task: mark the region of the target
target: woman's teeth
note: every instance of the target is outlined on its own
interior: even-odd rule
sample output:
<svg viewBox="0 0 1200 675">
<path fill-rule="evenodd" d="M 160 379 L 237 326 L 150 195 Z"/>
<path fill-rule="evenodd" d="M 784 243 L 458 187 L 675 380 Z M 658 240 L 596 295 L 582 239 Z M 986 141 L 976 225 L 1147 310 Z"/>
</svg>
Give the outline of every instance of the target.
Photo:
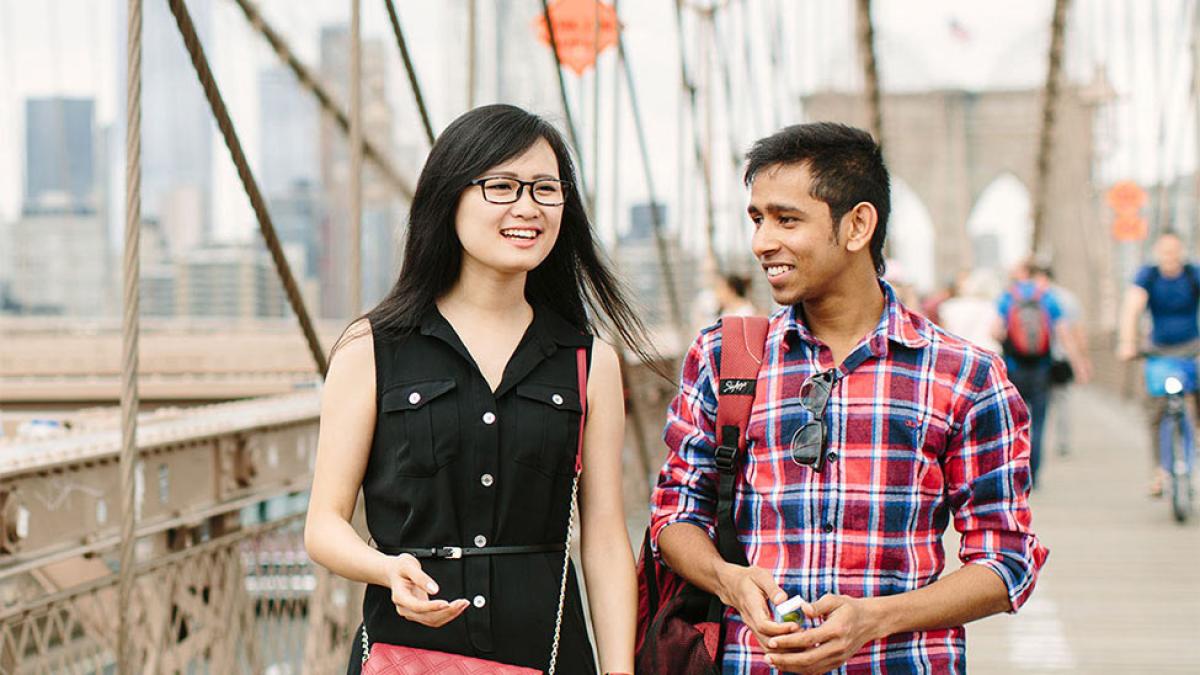
<svg viewBox="0 0 1200 675">
<path fill-rule="evenodd" d="M 501 231 L 501 235 L 509 238 L 530 239 L 535 239 L 538 234 L 538 230 L 526 229 L 507 229 Z"/>
</svg>

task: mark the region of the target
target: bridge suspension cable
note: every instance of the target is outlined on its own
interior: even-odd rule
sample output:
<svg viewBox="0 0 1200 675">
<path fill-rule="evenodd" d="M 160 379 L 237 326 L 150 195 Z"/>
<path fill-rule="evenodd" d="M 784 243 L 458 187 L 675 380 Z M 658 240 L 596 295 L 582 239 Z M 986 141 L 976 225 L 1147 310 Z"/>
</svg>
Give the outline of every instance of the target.
<svg viewBox="0 0 1200 675">
<path fill-rule="evenodd" d="M 650 158 L 649 145 L 646 136 L 631 64 L 626 48 L 623 32 L 618 29 L 617 38 L 617 56 L 629 96 L 629 102 L 637 139 L 645 184 L 650 203 L 650 216 L 660 270 L 664 278 L 669 312 L 672 324 L 679 338 L 686 334 L 684 317 L 666 241 L 660 208 Z"/>
<path fill-rule="evenodd" d="M 140 272 L 141 180 L 141 92 L 142 0 L 128 0 L 127 45 L 125 223 L 123 269 L 122 367 L 120 404 L 122 441 L 120 457 L 121 499 L 121 534 L 119 555 L 117 664 L 119 673 L 134 672 L 132 601 L 134 580 L 134 549 L 137 512 L 135 505 L 135 466 L 137 459 L 137 420 L 139 404 L 137 381 L 138 359 Z"/>
<path fill-rule="evenodd" d="M 685 0 L 675 0 L 675 12 L 679 49 L 681 84 L 688 100 L 692 130 L 692 142 L 695 158 L 700 167 L 703 181 L 703 194 L 705 214 L 705 239 L 708 255 L 720 270 L 720 261 L 716 253 L 715 236 L 715 210 L 713 200 L 713 181 L 709 154 L 702 137 L 698 98 L 698 89 L 688 64 L 686 49 L 686 34 L 683 13 Z M 702 13 L 716 11 L 711 8 L 693 8 Z"/>
<path fill-rule="evenodd" d="M 350 125 L 348 113 L 335 99 L 325 84 L 303 63 L 298 59 L 286 41 L 264 18 L 253 0 L 234 0 L 242 11 L 247 20 L 268 43 L 306 89 L 315 96 L 323 111 L 332 117 L 343 134 L 348 135 Z M 365 136 L 362 144 L 365 158 L 371 160 L 381 172 L 386 180 L 407 200 L 412 200 L 413 189 L 407 178 L 394 165 L 384 149 Z"/>
<path fill-rule="evenodd" d="M 882 148 L 884 144 L 881 96 L 874 39 L 874 29 L 871 17 L 871 0 L 857 0 L 856 7 L 858 46 L 863 73 L 867 98 L 870 130 L 876 141 Z"/>
<path fill-rule="evenodd" d="M 1036 164 L 1036 177 L 1033 210 L 1033 229 L 1031 244 L 1034 253 L 1044 253 L 1047 247 L 1045 217 L 1049 186 L 1050 165 L 1054 148 L 1053 137 L 1062 70 L 1062 57 L 1068 0 L 1056 0 L 1053 13 L 1049 54 L 1049 61 L 1045 89 L 1042 118 Z"/>
<path fill-rule="evenodd" d="M 435 136 L 416 71 L 410 56 L 405 37 L 393 0 L 384 0 L 391 25 L 421 120 L 425 135 L 430 145 L 434 144 Z"/>
<path fill-rule="evenodd" d="M 542 9 L 555 66 L 555 73 L 567 128 L 571 141 L 578 159 L 577 166 L 577 174 L 580 185 L 580 192 L 584 193 L 589 213 L 594 211 L 593 197 L 584 176 L 583 147 L 580 142 L 571 107 L 562 68 L 554 26 L 551 16 L 548 0 L 541 0 Z"/>
<path fill-rule="evenodd" d="M 1179 159 L 1184 145 L 1176 141 L 1184 131 L 1192 95 L 1183 79 L 1184 69 L 1191 66 L 1190 59 L 1171 59 L 1173 67 L 1161 69 L 1159 85 L 1160 96 L 1158 103 L 1159 108 L 1157 148 L 1159 159 L 1155 217 L 1155 229 L 1160 232 L 1170 227 L 1171 203 L 1178 190 L 1172 188 L 1169 176 L 1179 168 Z M 1176 29 L 1169 54 L 1177 54 L 1187 49 L 1189 35 L 1194 32 L 1191 27 L 1195 4 L 1193 0 L 1186 0 L 1181 4 L 1178 18 L 1173 24 Z M 1177 88 L 1184 88 L 1183 95 L 1185 99 L 1175 118 L 1170 117 Z M 1156 12 L 1154 21 L 1157 26 L 1160 22 Z"/>
<path fill-rule="evenodd" d="M 294 276 L 282 249 L 264 199 L 252 172 L 223 99 L 218 88 L 184 0 L 169 0 L 170 7 L 196 73 L 251 204 L 267 247 L 269 251 L 291 307 L 297 318 L 318 371 L 323 378 L 328 369 L 327 360 Z"/>
</svg>

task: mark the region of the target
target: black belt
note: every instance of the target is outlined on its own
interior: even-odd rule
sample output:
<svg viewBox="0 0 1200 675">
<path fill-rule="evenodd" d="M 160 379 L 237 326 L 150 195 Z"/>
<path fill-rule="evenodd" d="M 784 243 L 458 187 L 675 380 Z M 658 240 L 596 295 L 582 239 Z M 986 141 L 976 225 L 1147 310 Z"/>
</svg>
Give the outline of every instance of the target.
<svg viewBox="0 0 1200 675">
<path fill-rule="evenodd" d="M 434 547 L 414 548 L 375 546 L 378 550 L 388 555 L 409 554 L 419 559 L 459 559 L 464 557 L 555 552 L 561 552 L 565 550 L 565 544 L 561 542 L 553 544 L 502 546 L 480 547 Z"/>
</svg>

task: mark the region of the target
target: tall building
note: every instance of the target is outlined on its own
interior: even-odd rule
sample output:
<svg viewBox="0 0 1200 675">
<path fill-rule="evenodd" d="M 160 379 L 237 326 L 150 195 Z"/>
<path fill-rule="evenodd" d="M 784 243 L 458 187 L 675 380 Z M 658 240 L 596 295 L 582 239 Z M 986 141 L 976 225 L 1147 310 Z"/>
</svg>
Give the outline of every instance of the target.
<svg viewBox="0 0 1200 675">
<path fill-rule="evenodd" d="M 176 254 L 192 249 L 208 241 L 212 232 L 212 196 L 213 150 L 216 127 L 167 2 L 145 2 L 142 62 L 142 213 L 144 217 L 159 220 L 170 251 Z M 188 9 L 203 44 L 212 51 L 213 0 L 188 0 Z M 117 3 L 119 36 L 117 44 L 124 45 L 127 20 L 125 3 Z M 127 78 L 125 58 L 119 58 L 118 88 L 123 102 Z M 124 138 L 124 115 L 117 115 L 119 129 L 114 138 Z"/>
<path fill-rule="evenodd" d="M 7 259 L 9 298 L 20 307 L 19 313 L 59 314 L 82 317 L 95 317 L 107 315 L 114 309 L 118 276 L 110 273 L 112 262 L 104 217 L 96 213 L 53 212 L 49 213 L 27 213 L 9 225 L 4 247 L 0 251 Z"/>
<path fill-rule="evenodd" d="M 146 219 L 142 223 L 139 247 L 140 262 L 139 279 L 139 314 L 149 317 L 172 317 L 177 315 L 176 280 L 176 271 L 162 226 L 156 219 Z"/>
<path fill-rule="evenodd" d="M 320 257 L 320 230 L 324 215 L 320 190 L 314 182 L 298 179 L 291 184 L 288 189 L 268 196 L 268 205 L 274 226 L 281 242 L 297 246 L 302 252 L 303 270 L 293 270 L 294 275 L 300 280 L 307 277 L 315 279 Z"/>
<path fill-rule="evenodd" d="M 329 318 L 345 318 L 358 315 L 364 309 L 350 307 L 350 156 L 346 136 L 327 116 L 323 116 L 320 125 L 320 149 L 321 183 L 324 190 L 325 216 L 321 223 L 318 268 L 320 280 L 320 315 Z M 386 55 L 381 39 L 368 39 L 362 43 L 362 110 L 364 135 L 389 156 L 393 153 L 393 112 L 387 98 L 386 85 Z M 349 31 L 347 26 L 325 26 L 321 33 L 321 75 L 338 101 L 349 101 Z M 397 199 L 390 184 L 368 163 L 364 163 L 363 180 L 363 247 L 383 246 L 381 242 L 367 242 L 367 223 L 392 216 Z M 381 256 L 364 256 L 361 277 L 369 279 L 384 273 L 366 266 L 388 264 Z M 370 297 L 364 285 L 364 304 Z M 388 243 L 388 249 L 394 249 L 394 244 Z"/>
<path fill-rule="evenodd" d="M 650 203 L 634 204 L 630 210 L 631 226 L 628 232 L 619 239 L 619 253 L 616 257 L 622 278 L 644 310 L 642 317 L 649 328 L 669 326 L 671 322 L 666 278 L 663 274 L 652 224 Z M 684 249 L 675 235 L 664 233 L 674 282 L 684 320 L 688 318 L 689 304 L 699 291 L 704 280 L 697 271 L 700 267 L 697 257 Z M 668 208 L 659 203 L 656 207 L 665 227 Z"/>
<path fill-rule="evenodd" d="M 98 212 L 101 201 L 98 193 L 95 167 L 97 159 L 94 138 L 94 102 L 91 98 L 27 98 L 25 107 L 26 159 L 24 209 L 25 214 L 48 213 L 68 213 L 85 214 Z"/>
<path fill-rule="evenodd" d="M 282 67 L 272 67 L 261 71 L 258 78 L 259 100 L 260 157 L 258 177 L 262 190 L 269 198 L 289 192 L 296 183 L 316 184 L 320 175 L 319 109 L 315 98 L 299 84 L 289 69 Z"/>
<path fill-rule="evenodd" d="M 540 3 L 535 0 L 499 0 L 495 3 L 493 23 L 481 23 L 480 26 L 494 25 L 494 31 L 481 30 L 483 40 L 491 39 L 491 44 L 481 43 L 482 47 L 494 56 L 480 60 L 481 77 L 492 79 L 495 84 L 495 100 L 519 105 L 532 111 L 547 114 L 556 121 L 561 120 L 561 106 L 558 100 L 558 86 L 554 71 L 554 57 L 548 46 L 533 37 L 532 22 L 543 12 Z M 491 65 L 492 72 L 488 73 L 485 63 Z M 488 6 L 484 3 L 480 3 L 481 9 Z"/>
<path fill-rule="evenodd" d="M 398 247 L 396 240 L 396 230 L 400 216 L 397 208 L 372 208 L 364 212 L 363 233 L 363 263 L 362 296 L 365 307 L 369 308 L 380 302 L 394 284 L 399 273 Z"/>
<path fill-rule="evenodd" d="M 177 308 L 183 314 L 193 317 L 257 318 L 287 316 L 289 310 L 284 292 L 269 255 L 261 244 L 223 244 L 204 246 L 189 252 L 176 263 L 175 291 Z"/>
</svg>

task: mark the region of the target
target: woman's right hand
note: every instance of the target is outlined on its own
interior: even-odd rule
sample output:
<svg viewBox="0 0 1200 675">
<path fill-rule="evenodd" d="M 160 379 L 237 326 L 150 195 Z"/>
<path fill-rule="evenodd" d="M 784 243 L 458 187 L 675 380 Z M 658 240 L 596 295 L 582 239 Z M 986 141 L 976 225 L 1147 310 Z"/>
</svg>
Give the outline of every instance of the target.
<svg viewBox="0 0 1200 675">
<path fill-rule="evenodd" d="M 411 554 L 402 554 L 398 556 L 389 556 L 387 563 L 387 574 L 393 602 L 399 615 L 404 618 L 432 628 L 438 628 L 457 618 L 470 604 L 466 599 L 460 599 L 449 602 L 440 599 L 432 600 L 430 596 L 438 594 L 439 588 L 435 581 L 423 572 L 420 562 Z"/>
</svg>

